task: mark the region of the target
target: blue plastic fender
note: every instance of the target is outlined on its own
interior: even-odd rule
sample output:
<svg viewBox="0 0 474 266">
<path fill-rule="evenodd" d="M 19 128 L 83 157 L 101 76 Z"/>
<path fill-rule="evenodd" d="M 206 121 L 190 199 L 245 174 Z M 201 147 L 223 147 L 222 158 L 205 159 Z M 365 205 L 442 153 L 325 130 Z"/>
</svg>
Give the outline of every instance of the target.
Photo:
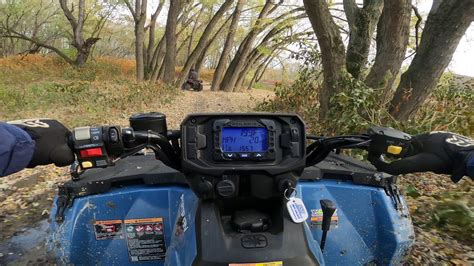
<svg viewBox="0 0 474 266">
<path fill-rule="evenodd" d="M 121 238 L 97 240 L 94 230 L 94 222 L 100 221 L 148 218 L 163 218 L 166 249 L 166 259 L 147 262 L 133 262 L 133 265 L 153 264 L 158 265 L 191 265 L 197 254 L 194 221 L 198 200 L 190 189 L 176 186 L 155 186 L 136 185 L 119 188 L 114 188 L 106 193 L 76 198 L 71 207 L 66 209 L 63 223 L 52 222 L 50 246 L 60 264 L 74 264 L 79 265 L 92 264 L 122 265 L 131 263 L 125 231 Z M 414 237 L 413 229 L 403 197 L 397 211 L 391 197 L 381 188 L 358 185 L 352 183 L 332 180 L 308 181 L 301 180 L 297 188 L 297 195 L 303 199 L 309 214 L 307 233 L 312 235 L 315 241 L 311 246 L 312 251 L 322 265 L 348 265 L 374 263 L 381 264 L 399 264 L 411 245 Z M 310 219 L 318 219 L 319 199 L 329 199 L 335 202 L 337 209 L 337 224 L 332 225 L 327 237 L 323 261 L 318 244 L 321 237 L 321 228 Z M 57 207 L 53 206 L 51 220 L 53 221 Z M 181 228 L 176 226 L 178 219 L 181 219 Z"/>
<path fill-rule="evenodd" d="M 123 237 L 119 239 L 112 239 L 96 240 L 94 229 L 94 222 L 99 221 L 121 220 L 147 218 L 162 218 L 164 223 L 164 231 L 166 247 L 170 247 L 171 242 L 173 247 L 187 246 L 178 253 L 174 253 L 168 260 L 173 261 L 172 265 L 190 265 L 196 254 L 196 246 L 194 228 L 194 215 L 198 199 L 190 189 L 181 187 L 156 187 L 140 185 L 113 189 L 106 193 L 89 196 L 75 199 L 72 206 L 65 211 L 64 215 L 65 219 L 61 224 L 51 222 L 51 235 L 49 246 L 60 264 L 89 265 L 93 264 L 110 265 L 123 265 L 131 262 L 127 244 L 125 232 L 123 232 Z M 184 214 L 187 222 L 187 227 L 183 239 L 173 239 L 176 219 L 180 214 Z M 134 262 L 133 265 L 144 265 L 149 264 L 164 265 L 164 260 L 158 261 L 154 260 L 147 262 Z M 56 205 L 54 205 L 51 214 L 56 213 Z M 55 222 L 53 214 L 50 219 Z M 180 209 L 181 205 L 185 209 Z"/>
<path fill-rule="evenodd" d="M 409 251 L 414 239 L 414 233 L 412 224 L 404 198 L 400 196 L 401 203 L 396 210 L 393 199 L 385 193 L 384 188 L 356 185 L 348 181 L 325 180 L 315 181 L 304 180 L 299 182 L 297 193 L 303 200 L 310 216 L 309 224 L 314 238 L 319 241 L 322 234 L 321 228 L 311 219 L 316 220 L 320 217 L 320 199 L 329 199 L 336 203 L 337 209 L 337 225 L 334 221 L 328 234 L 323 255 L 326 263 L 330 265 L 348 265 L 374 263 L 384 265 L 401 263 Z"/>
</svg>

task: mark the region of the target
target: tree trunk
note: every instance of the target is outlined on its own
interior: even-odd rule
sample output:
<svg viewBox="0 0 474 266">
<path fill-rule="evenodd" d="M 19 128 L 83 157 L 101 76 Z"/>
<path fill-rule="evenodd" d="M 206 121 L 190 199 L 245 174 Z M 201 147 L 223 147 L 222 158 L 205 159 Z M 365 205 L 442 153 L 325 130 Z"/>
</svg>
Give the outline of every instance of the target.
<svg viewBox="0 0 474 266">
<path fill-rule="evenodd" d="M 205 60 L 207 54 L 210 48 L 215 42 L 218 38 L 220 36 L 221 36 L 224 31 L 227 27 L 228 24 L 230 20 L 230 19 L 231 18 L 227 19 L 213 36 L 207 44 L 200 55 L 196 61 L 195 66 L 195 70 L 199 73 Z"/>
<path fill-rule="evenodd" d="M 180 43 L 178 47 L 177 46 L 177 50 L 176 52 L 178 56 L 182 50 L 187 46 L 186 44 L 190 45 L 189 44 L 189 42 L 187 42 L 191 39 L 191 35 L 188 35 L 183 41 L 179 41 Z"/>
<path fill-rule="evenodd" d="M 144 37 L 145 39 L 144 25 L 145 20 L 141 21 L 135 25 L 135 49 L 136 71 L 136 81 L 141 83 L 144 79 L 144 72 L 145 74 L 144 66 L 145 68 L 144 59 Z"/>
<path fill-rule="evenodd" d="M 248 56 L 246 60 L 245 64 L 240 73 L 238 73 L 238 77 L 234 87 L 234 91 L 240 89 L 244 82 L 247 74 L 250 70 L 255 64 L 257 62 L 262 59 L 265 55 L 260 50 L 272 49 L 272 53 L 276 47 L 269 47 L 269 44 L 272 38 L 276 36 L 289 28 L 291 24 L 285 23 L 289 20 L 285 20 L 279 23 L 267 33 L 258 45 L 252 51 Z"/>
<path fill-rule="evenodd" d="M 334 22 L 328 8 L 328 6 L 325 0 L 303 0 L 305 8 L 317 38 L 321 52 L 324 80 L 323 85 L 319 93 L 320 111 L 319 116 L 322 120 L 328 117 L 331 97 L 341 91 L 339 84 L 345 72 L 345 48 L 340 35 L 338 27 Z"/>
<path fill-rule="evenodd" d="M 213 79 L 211 86 L 211 91 L 217 91 L 220 86 L 221 80 L 222 80 L 222 76 L 227 65 L 229 60 L 229 56 L 233 46 L 234 42 L 235 35 L 240 17 L 244 1 L 242 0 L 238 0 L 233 14 L 231 23 L 225 42 L 224 47 L 214 74 Z"/>
<path fill-rule="evenodd" d="M 401 121 L 406 121 L 413 115 L 435 87 L 445 69 L 449 64 L 456 49 L 463 35 L 474 19 L 474 1 L 470 0 L 451 0 L 439 1 L 435 0 L 432 7 L 426 23 L 418 50 L 408 70 L 402 75 L 400 83 L 390 104 L 389 112 L 395 118 Z"/>
<path fill-rule="evenodd" d="M 239 75 L 239 79 L 238 77 L 235 87 L 235 90 L 240 90 L 243 85 L 245 81 L 245 79 L 248 73 L 256 64 L 256 63 L 264 57 L 264 54 L 260 53 L 258 53 L 251 57 L 249 57 L 248 62 L 244 67 Z"/>
<path fill-rule="evenodd" d="M 123 0 L 132 15 L 134 22 L 135 46 L 136 73 L 136 81 L 141 83 L 144 79 L 145 71 L 145 51 L 144 47 L 145 33 L 145 25 L 147 14 L 147 0 L 135 0 L 135 7 L 132 6 L 129 0 Z"/>
<path fill-rule="evenodd" d="M 83 66 L 87 61 L 89 57 L 91 49 L 94 45 L 100 38 L 91 37 L 84 41 L 84 24 L 86 19 L 85 8 L 85 0 L 78 0 L 78 10 L 77 17 L 74 16 L 71 9 L 69 9 L 67 0 L 59 0 L 60 6 L 63 12 L 70 24 L 73 32 L 72 45 L 76 50 L 76 57 L 74 61 L 69 59 L 68 62 L 72 61 L 75 66 Z M 45 45 L 36 44 L 45 47 Z M 64 58 L 64 56 L 60 54 L 60 56 Z M 37 39 L 33 37 L 32 39 Z"/>
<path fill-rule="evenodd" d="M 162 63 L 164 57 L 166 44 L 165 45 L 166 40 L 165 36 L 163 36 L 154 51 L 151 64 L 152 71 L 150 79 L 152 82 L 156 82 L 158 77 L 159 69 Z"/>
<path fill-rule="evenodd" d="M 212 18 L 206 27 L 197 44 L 195 48 L 188 58 L 185 64 L 179 77 L 176 82 L 176 86 L 180 86 L 188 78 L 188 73 L 195 63 L 199 56 L 203 51 L 209 41 L 209 38 L 211 34 L 218 22 L 227 10 L 232 4 L 234 0 L 226 0 L 221 6 L 214 16 Z"/>
<path fill-rule="evenodd" d="M 81 48 L 77 50 L 77 56 L 76 54 L 75 64 L 76 66 L 80 66 L 84 65 L 87 61 L 90 55 L 92 49 L 94 45 L 99 39 L 100 38 L 88 38 L 84 43 Z"/>
<path fill-rule="evenodd" d="M 383 1 L 379 0 L 364 0 L 364 4 L 362 8 L 358 8 L 354 0 L 344 0 L 344 7 L 350 30 L 350 35 L 346 58 L 346 66 L 347 70 L 354 78 L 359 79 L 363 70 L 365 69 L 368 59 L 369 51 L 373 34 L 378 20 L 382 11 Z"/>
<path fill-rule="evenodd" d="M 273 60 L 273 56 L 269 58 L 269 59 L 264 66 L 260 71 L 258 75 L 259 76 L 256 76 L 255 82 L 260 82 L 260 81 L 263 77 L 266 70 L 269 66 L 270 64 Z"/>
<path fill-rule="evenodd" d="M 152 64 L 152 72 L 150 80 L 154 82 L 155 82 L 159 79 L 163 79 L 164 70 L 163 61 L 165 56 L 166 50 L 166 35 L 164 35 L 159 42 L 157 47 L 156 47 L 153 55 Z M 177 25 L 183 22 L 182 30 L 181 28 L 176 35 L 176 39 L 178 39 L 180 35 L 184 30 L 188 24 L 188 23 L 184 22 L 184 16 L 180 16 L 177 21 Z"/>
<path fill-rule="evenodd" d="M 203 13 L 205 6 L 203 6 L 200 10 L 194 21 L 194 22 L 191 33 L 190 33 L 188 45 L 187 50 L 187 57 L 188 55 L 188 58 L 191 53 L 194 36 L 197 29 L 197 26 L 200 21 L 200 18 Z M 185 40 L 184 44 L 186 42 Z M 212 11 L 212 8 L 211 9 Z"/>
<path fill-rule="evenodd" d="M 158 5 L 155 11 L 152 15 L 148 27 L 149 34 L 148 43 L 145 55 L 145 79 L 150 80 L 153 74 L 154 64 L 153 60 L 154 60 L 155 51 L 159 49 L 158 47 L 155 47 L 155 36 L 156 22 L 159 15 L 164 5 L 165 0 L 160 0 Z"/>
<path fill-rule="evenodd" d="M 264 5 L 254 26 L 241 44 L 235 56 L 231 62 L 224 76 L 220 85 L 220 90 L 228 91 L 233 91 L 236 83 L 239 76 L 238 76 L 245 64 L 245 60 L 248 56 L 251 51 L 254 42 L 257 36 L 262 30 L 261 26 L 263 21 L 272 10 L 276 6 L 269 0 L 267 0 Z"/>
<path fill-rule="evenodd" d="M 259 81 L 264 72 L 271 61 L 275 53 L 280 47 L 285 46 L 296 41 L 297 42 L 301 41 L 299 38 L 302 36 L 307 36 L 307 32 L 301 32 L 293 35 L 290 30 L 290 36 L 280 36 L 279 34 L 286 30 L 291 29 L 291 24 L 287 24 L 288 20 L 296 19 L 300 19 L 303 15 L 299 15 L 285 20 L 278 24 L 271 30 L 266 35 L 262 40 L 260 44 L 255 48 L 249 56 L 246 64 L 243 71 L 241 72 L 238 80 L 235 87 L 236 89 L 240 88 L 244 83 L 247 73 L 254 67 L 258 65 L 248 87 L 249 91 L 255 81 Z M 273 37 L 277 36 L 278 42 L 275 42 Z M 271 51 L 266 54 L 261 51 L 267 51 Z M 259 66 L 259 61 L 262 61 Z M 271 40 L 274 43 L 270 43 Z"/>
<path fill-rule="evenodd" d="M 259 77 L 261 77 L 268 66 L 268 64 L 272 61 L 273 57 L 273 53 L 270 55 L 266 57 L 263 61 L 256 69 L 254 74 L 247 88 L 247 90 L 251 90 L 253 87 L 254 83 L 259 81 Z"/>
<path fill-rule="evenodd" d="M 381 89 L 381 100 L 385 101 L 386 95 L 388 95 L 404 61 L 409 38 L 411 13 L 411 0 L 385 0 L 383 10 L 377 28 L 376 45 L 377 47 L 375 61 L 365 81 L 368 86 L 377 89 Z"/>
<path fill-rule="evenodd" d="M 270 30 L 262 40 L 259 45 L 255 48 L 253 50 L 247 58 L 246 63 L 242 71 L 239 73 L 237 81 L 235 87 L 235 91 L 241 88 L 245 81 L 246 76 L 253 67 L 257 65 L 256 63 L 263 59 L 266 55 L 261 50 L 270 50 L 270 57 L 279 46 L 284 45 L 291 43 L 299 37 L 300 35 L 305 33 L 293 34 L 288 37 L 281 37 L 279 34 L 291 27 L 291 24 L 288 24 L 287 21 L 292 19 L 292 17 L 277 24 L 274 28 Z M 275 43 L 271 44 L 271 42 L 275 36 L 280 37 L 279 39 L 283 39 L 282 41 Z M 294 17 L 299 19 L 302 15 Z"/>
<path fill-rule="evenodd" d="M 98 34 L 102 28 L 106 20 L 106 16 L 100 18 L 95 26 L 90 38 L 84 40 L 84 24 L 87 18 L 85 10 L 86 0 L 77 0 L 77 18 L 73 13 L 74 9 L 69 9 L 68 4 L 68 0 L 59 0 L 60 7 L 64 15 L 67 19 L 72 29 L 72 34 L 69 39 L 70 45 L 76 49 L 76 55 L 74 59 L 60 49 L 54 47 L 48 39 L 40 41 L 37 36 L 43 25 L 52 23 L 49 19 L 54 20 L 56 12 L 47 17 L 44 21 L 38 22 L 41 10 L 34 11 L 33 27 L 28 27 L 27 32 L 20 32 L 15 30 L 20 22 L 24 25 L 29 22 L 21 22 L 21 18 L 25 13 L 12 25 L 8 15 L 4 23 L 0 23 L 0 32 L 2 33 L 0 37 L 4 37 L 3 46 L 0 44 L 0 51 L 5 56 L 17 53 L 16 48 L 17 40 L 22 40 L 30 42 L 33 46 L 29 47 L 25 52 L 33 53 L 38 52 L 40 48 L 44 48 L 53 52 L 65 60 L 69 64 L 75 66 L 81 66 L 85 64 L 90 56 L 93 47 L 100 38 L 97 38 Z M 10 45 L 6 42 L 9 41 Z"/>
<path fill-rule="evenodd" d="M 159 69 L 158 75 L 158 79 L 161 80 L 165 79 L 164 78 L 165 69 L 164 60 L 163 63 Z"/>
<path fill-rule="evenodd" d="M 175 74 L 176 54 L 176 35 L 177 21 L 178 15 L 180 11 L 180 4 L 181 0 L 175 0 L 177 1 L 171 0 L 170 4 L 167 21 L 165 33 L 166 37 L 166 52 L 164 60 L 164 75 L 163 79 L 166 84 L 173 84 Z"/>
</svg>

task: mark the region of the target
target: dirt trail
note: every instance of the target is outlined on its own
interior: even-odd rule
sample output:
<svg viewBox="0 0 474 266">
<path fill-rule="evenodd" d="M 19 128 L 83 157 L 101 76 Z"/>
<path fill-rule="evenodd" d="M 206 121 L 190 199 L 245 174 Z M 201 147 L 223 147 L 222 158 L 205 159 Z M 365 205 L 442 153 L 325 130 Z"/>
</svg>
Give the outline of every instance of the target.
<svg viewBox="0 0 474 266">
<path fill-rule="evenodd" d="M 255 90 L 243 92 L 228 93 L 224 92 L 212 92 L 207 84 L 202 92 L 187 91 L 181 92 L 183 96 L 180 96 L 170 104 L 164 106 L 160 111 L 166 114 L 169 128 L 178 128 L 180 123 L 187 114 L 199 112 L 240 112 L 251 111 L 257 103 L 268 97 L 273 97 L 273 92 L 265 90 Z"/>
<path fill-rule="evenodd" d="M 32 169 L 27 169 L 18 173 L 0 179 L 0 265 L 7 263 L 24 261 L 23 243 L 17 243 L 19 239 L 24 239 L 23 234 L 31 234 L 30 229 L 38 226 L 44 228 L 45 221 L 49 216 L 49 211 L 57 184 L 69 180 L 68 168 L 58 168 L 51 166 L 45 166 Z M 229 93 L 219 92 L 211 92 L 206 85 L 202 92 L 186 91 L 181 91 L 172 102 L 163 106 L 157 111 L 165 113 L 168 119 L 168 128 L 177 129 L 183 118 L 189 113 L 204 112 L 241 112 L 250 111 L 259 102 L 268 97 L 272 97 L 273 93 L 265 90 L 254 90 L 250 92 Z M 111 119 L 122 125 L 127 125 L 128 117 L 124 116 Z M 38 251 L 42 250 L 39 244 Z"/>
</svg>

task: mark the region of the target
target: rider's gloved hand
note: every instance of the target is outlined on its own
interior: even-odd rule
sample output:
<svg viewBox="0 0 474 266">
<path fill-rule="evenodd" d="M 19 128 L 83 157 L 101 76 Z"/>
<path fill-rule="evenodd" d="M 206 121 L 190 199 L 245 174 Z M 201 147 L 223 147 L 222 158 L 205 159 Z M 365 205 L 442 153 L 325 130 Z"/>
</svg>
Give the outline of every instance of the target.
<svg viewBox="0 0 474 266">
<path fill-rule="evenodd" d="M 474 179 L 474 140 L 464 136 L 449 132 L 433 132 L 419 135 L 413 137 L 411 143 L 409 150 L 404 154 L 404 158 L 390 163 L 386 163 L 378 159 L 373 157 L 369 159 L 375 167 L 379 170 L 387 173 L 396 175 L 417 172 L 423 172 L 430 171 L 441 174 L 450 174 L 453 182 L 458 182 L 463 176 L 467 175 Z"/>
<path fill-rule="evenodd" d="M 25 120 L 21 120 L 6 122 L 9 124 L 19 127 L 29 134 L 35 142 L 35 149 L 31 160 L 27 167 L 31 168 L 40 165 L 45 165 L 53 163 L 57 166 L 64 166 L 72 164 L 74 161 L 74 154 L 68 145 L 68 136 L 70 135 L 70 131 L 58 121 L 50 119 L 27 119 Z"/>
</svg>

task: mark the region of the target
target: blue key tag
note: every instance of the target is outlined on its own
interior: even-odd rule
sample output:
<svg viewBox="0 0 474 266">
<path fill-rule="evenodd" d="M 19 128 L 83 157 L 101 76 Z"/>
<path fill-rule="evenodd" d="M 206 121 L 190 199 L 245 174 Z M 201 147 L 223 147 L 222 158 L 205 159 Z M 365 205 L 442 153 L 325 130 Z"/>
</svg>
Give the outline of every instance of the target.
<svg viewBox="0 0 474 266">
<path fill-rule="evenodd" d="M 286 205 L 288 212 L 289 213 L 291 218 L 294 223 L 300 223 L 308 219 L 308 213 L 305 206 L 303 202 L 300 198 L 292 197 L 290 197 L 287 202 Z"/>
</svg>

